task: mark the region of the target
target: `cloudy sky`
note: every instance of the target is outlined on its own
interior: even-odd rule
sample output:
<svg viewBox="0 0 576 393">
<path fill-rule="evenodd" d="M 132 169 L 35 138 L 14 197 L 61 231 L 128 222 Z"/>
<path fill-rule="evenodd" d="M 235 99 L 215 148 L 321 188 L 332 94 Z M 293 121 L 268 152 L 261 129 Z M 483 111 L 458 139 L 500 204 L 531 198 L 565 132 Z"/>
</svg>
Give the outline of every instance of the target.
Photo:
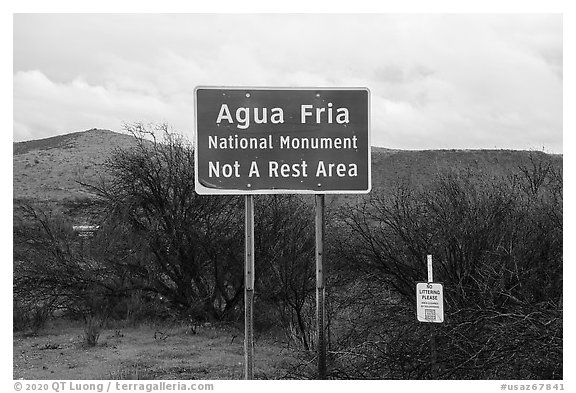
<svg viewBox="0 0 576 393">
<path fill-rule="evenodd" d="M 372 145 L 403 149 L 497 148 L 546 150 L 555 153 L 563 153 L 562 106 L 563 80 L 562 14 L 45 14 L 15 14 L 13 21 L 13 141 L 36 139 L 93 128 L 103 128 L 120 131 L 124 122 L 165 122 L 192 139 L 194 119 L 193 91 L 196 86 L 368 87 L 371 91 Z"/>
</svg>

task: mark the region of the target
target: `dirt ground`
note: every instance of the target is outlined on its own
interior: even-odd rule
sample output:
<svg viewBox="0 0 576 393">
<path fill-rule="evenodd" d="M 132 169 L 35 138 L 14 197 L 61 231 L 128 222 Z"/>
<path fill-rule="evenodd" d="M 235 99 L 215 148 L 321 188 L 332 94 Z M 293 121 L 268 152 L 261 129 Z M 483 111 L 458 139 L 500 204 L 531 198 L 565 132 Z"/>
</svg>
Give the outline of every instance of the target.
<svg viewBox="0 0 576 393">
<path fill-rule="evenodd" d="M 97 346 L 89 347 L 84 344 L 84 331 L 81 323 L 60 320 L 51 323 L 36 335 L 13 333 L 13 379 L 55 380 L 100 379 L 125 380 L 129 379 L 180 380 L 192 380 L 243 379 L 244 365 L 243 334 L 237 330 L 208 327 L 199 327 L 193 335 L 187 326 L 160 326 L 143 325 L 135 327 L 102 329 Z M 294 354 L 282 344 L 255 337 L 254 375 L 256 379 L 284 379 Z"/>
</svg>

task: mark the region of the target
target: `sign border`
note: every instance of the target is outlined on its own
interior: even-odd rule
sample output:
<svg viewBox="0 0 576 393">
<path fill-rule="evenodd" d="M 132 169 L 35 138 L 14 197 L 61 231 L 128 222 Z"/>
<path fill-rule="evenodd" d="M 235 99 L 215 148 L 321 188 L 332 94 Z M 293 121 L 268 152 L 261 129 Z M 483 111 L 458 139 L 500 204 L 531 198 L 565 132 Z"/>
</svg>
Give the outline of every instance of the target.
<svg viewBox="0 0 576 393">
<path fill-rule="evenodd" d="M 280 87 L 228 86 L 196 86 L 194 90 L 194 135 L 193 139 L 194 147 L 194 182 L 195 192 L 200 195 L 257 195 L 280 194 L 307 194 L 311 195 L 318 194 L 366 194 L 370 193 L 372 189 L 371 162 L 371 154 L 372 150 L 371 141 L 371 92 L 369 88 L 365 87 Z M 368 144 L 367 161 L 368 159 L 368 185 L 366 190 L 304 190 L 282 189 L 262 189 L 254 190 L 232 189 L 216 189 L 206 187 L 199 183 L 198 170 L 198 156 L 197 152 L 198 146 L 198 118 L 197 113 L 198 105 L 197 90 L 280 90 L 295 91 L 308 90 L 312 91 L 319 90 L 330 90 L 334 91 L 343 90 L 362 90 L 367 92 L 368 104 L 367 112 Z"/>
</svg>

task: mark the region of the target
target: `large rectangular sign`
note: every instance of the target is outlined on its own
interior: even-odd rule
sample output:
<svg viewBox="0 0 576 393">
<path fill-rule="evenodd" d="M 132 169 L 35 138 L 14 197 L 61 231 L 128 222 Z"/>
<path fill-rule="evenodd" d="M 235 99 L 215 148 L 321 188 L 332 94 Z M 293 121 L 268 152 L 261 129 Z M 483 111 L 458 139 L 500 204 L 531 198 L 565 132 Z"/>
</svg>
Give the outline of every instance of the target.
<svg viewBox="0 0 576 393">
<path fill-rule="evenodd" d="M 371 187 L 369 90 L 365 88 L 328 89 L 323 88 L 233 88 L 199 87 L 195 90 L 196 125 L 195 136 L 195 188 L 197 193 L 202 194 L 338 193 L 368 193 Z"/>
</svg>

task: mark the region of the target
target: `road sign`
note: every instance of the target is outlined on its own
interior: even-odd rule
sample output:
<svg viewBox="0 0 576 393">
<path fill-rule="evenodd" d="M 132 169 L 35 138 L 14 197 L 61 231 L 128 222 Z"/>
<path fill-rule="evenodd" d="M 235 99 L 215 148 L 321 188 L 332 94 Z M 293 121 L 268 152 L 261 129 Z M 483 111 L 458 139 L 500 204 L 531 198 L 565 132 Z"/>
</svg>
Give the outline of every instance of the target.
<svg viewBox="0 0 576 393">
<path fill-rule="evenodd" d="M 329 89 L 325 88 L 233 88 L 199 87 L 195 90 L 196 123 L 195 128 L 195 189 L 198 194 L 252 194 L 297 193 L 325 194 L 334 193 L 367 193 L 371 190 L 369 90 L 365 88 Z"/>
<path fill-rule="evenodd" d="M 417 283 L 416 287 L 417 309 L 417 319 L 421 322 L 427 322 L 442 323 L 444 319 L 443 292 L 443 286 L 439 283 L 427 282 L 429 283 Z"/>
<path fill-rule="evenodd" d="M 99 229 L 99 225 L 73 225 L 72 230 L 73 228 L 73 231 L 78 233 L 80 237 L 86 238 L 91 237 L 93 236 L 95 231 Z"/>
</svg>

